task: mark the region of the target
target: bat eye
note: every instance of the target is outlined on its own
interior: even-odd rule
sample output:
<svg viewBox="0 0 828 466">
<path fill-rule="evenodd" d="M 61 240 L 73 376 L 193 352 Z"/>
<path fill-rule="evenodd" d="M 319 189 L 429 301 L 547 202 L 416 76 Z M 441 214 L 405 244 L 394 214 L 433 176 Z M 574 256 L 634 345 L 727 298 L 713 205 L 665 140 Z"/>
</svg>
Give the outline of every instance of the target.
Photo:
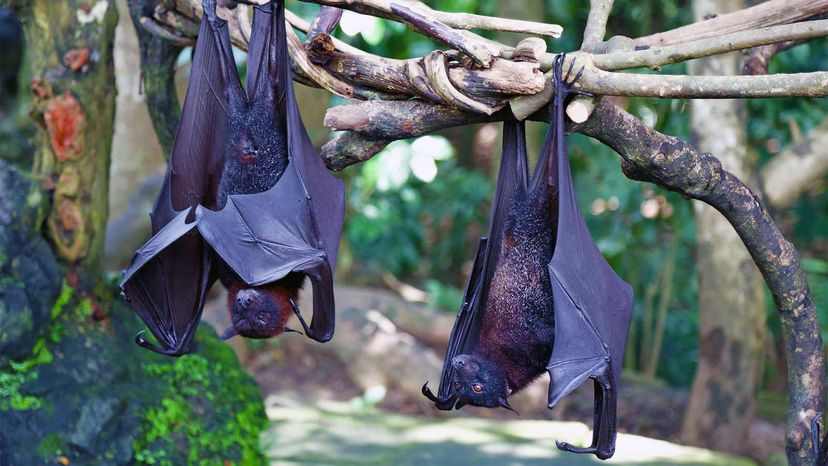
<svg viewBox="0 0 828 466">
<path fill-rule="evenodd" d="M 461 387 L 461 383 L 459 382 L 455 382 L 454 385 L 455 389 L 460 389 Z"/>
<path fill-rule="evenodd" d="M 475 393 L 479 393 L 483 392 L 483 388 L 482 386 L 478 384 L 474 384 L 473 386 L 472 384 L 472 389 Z"/>
</svg>

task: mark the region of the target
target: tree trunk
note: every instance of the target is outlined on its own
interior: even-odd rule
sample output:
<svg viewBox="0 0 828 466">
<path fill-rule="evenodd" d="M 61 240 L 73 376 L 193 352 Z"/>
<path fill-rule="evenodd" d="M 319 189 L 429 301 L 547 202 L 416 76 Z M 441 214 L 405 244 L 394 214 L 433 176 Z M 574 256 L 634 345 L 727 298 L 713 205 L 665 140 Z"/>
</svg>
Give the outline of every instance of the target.
<svg viewBox="0 0 828 466">
<path fill-rule="evenodd" d="M 683 438 L 686 442 L 735 453 L 744 453 L 748 432 L 755 415 L 756 394 L 761 373 L 762 346 L 765 342 L 765 300 L 762 279 L 742 241 L 724 217 L 708 205 L 694 201 L 698 247 L 700 334 L 700 351 L 699 362 L 683 427 Z M 742 179 L 750 179 L 751 164 L 746 155 L 746 119 L 744 102 L 733 100 L 694 100 L 692 104 L 692 125 L 696 146 L 706 152 L 716 153 L 726 169 Z M 691 74 L 726 75 L 739 74 L 741 60 L 739 54 L 729 54 L 691 62 Z M 722 2 L 695 0 L 694 11 L 697 21 L 707 16 L 737 10 L 744 6 L 742 0 Z"/>
</svg>

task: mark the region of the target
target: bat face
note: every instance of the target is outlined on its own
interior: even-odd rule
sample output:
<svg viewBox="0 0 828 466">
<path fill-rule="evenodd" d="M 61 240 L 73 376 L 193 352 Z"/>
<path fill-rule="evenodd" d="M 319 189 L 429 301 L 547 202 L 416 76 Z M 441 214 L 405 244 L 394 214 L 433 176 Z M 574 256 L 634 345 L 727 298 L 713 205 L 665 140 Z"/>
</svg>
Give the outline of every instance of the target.
<svg viewBox="0 0 828 466">
<path fill-rule="evenodd" d="M 458 409 L 467 404 L 474 406 L 487 407 L 505 407 L 511 410 L 507 401 L 510 392 L 505 375 L 498 365 L 482 357 L 475 355 L 459 355 L 452 359 L 452 366 L 455 376 L 454 388 L 457 399 L 456 408 Z"/>
<path fill-rule="evenodd" d="M 255 288 L 244 288 L 235 293 L 235 298 L 231 304 L 230 310 L 232 323 L 236 334 L 249 338 L 260 339 L 272 337 L 282 332 L 284 323 L 291 314 L 291 308 L 284 305 L 281 300 L 271 294 Z"/>
</svg>

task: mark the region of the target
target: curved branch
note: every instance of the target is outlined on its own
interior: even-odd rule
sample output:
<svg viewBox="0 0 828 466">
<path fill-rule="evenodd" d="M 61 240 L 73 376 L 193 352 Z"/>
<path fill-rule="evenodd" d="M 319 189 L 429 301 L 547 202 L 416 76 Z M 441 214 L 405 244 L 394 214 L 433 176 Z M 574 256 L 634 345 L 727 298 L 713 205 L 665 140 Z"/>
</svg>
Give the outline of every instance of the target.
<svg viewBox="0 0 828 466">
<path fill-rule="evenodd" d="M 330 55 L 335 49 L 335 45 L 330 34 L 336 27 L 342 15 L 343 11 L 335 7 L 324 6 L 316 16 L 309 27 L 305 31 L 307 35 L 304 45 L 305 50 L 313 63 L 321 65 L 325 64 Z"/>
<path fill-rule="evenodd" d="M 722 168 L 720 162 L 710 154 L 703 154 L 679 139 L 661 134 L 649 128 L 634 117 L 603 99 L 589 120 L 576 128 L 579 132 L 598 139 L 618 152 L 627 163 L 638 170 L 624 172 L 633 178 L 656 183 L 661 186 L 707 203 L 723 214 L 738 233 L 761 272 L 773 296 L 782 325 L 786 348 L 790 397 L 786 438 L 789 457 L 796 464 L 807 464 L 814 459 L 811 443 L 811 422 L 824 405 L 824 359 L 821 331 L 810 292 L 795 249 L 782 235 L 758 197 L 736 177 Z"/>
</svg>

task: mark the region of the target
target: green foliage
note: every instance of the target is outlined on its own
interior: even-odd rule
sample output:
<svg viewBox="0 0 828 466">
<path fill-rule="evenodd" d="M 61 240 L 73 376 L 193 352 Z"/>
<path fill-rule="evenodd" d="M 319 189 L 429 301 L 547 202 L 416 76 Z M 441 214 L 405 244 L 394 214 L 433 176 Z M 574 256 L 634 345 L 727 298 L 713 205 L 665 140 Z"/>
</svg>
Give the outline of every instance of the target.
<svg viewBox="0 0 828 466">
<path fill-rule="evenodd" d="M 254 465 L 262 463 L 258 437 L 266 422 L 260 401 L 261 395 L 255 385 L 239 366 L 231 349 L 220 343 L 213 337 L 199 339 L 199 353 L 182 356 L 172 362 L 168 360 L 142 365 L 147 377 L 166 381 L 166 391 L 157 395 L 161 400 L 160 406 L 148 410 L 142 425 L 142 433 L 133 445 L 136 461 L 140 464 L 163 466 L 177 464 L 172 458 L 187 457 L 187 464 L 225 465 L 229 464 Z M 219 419 L 219 423 L 206 423 L 205 419 Z"/>
<path fill-rule="evenodd" d="M 399 141 L 390 145 L 379 155 L 359 167 L 360 173 L 354 180 L 349 191 L 348 206 L 352 213 L 345 230 L 348 243 L 363 273 L 370 274 L 385 270 L 408 279 L 423 280 L 428 277 L 461 287 L 465 279 L 464 274 L 458 272 L 473 253 L 477 240 L 485 231 L 489 207 L 488 202 L 492 188 L 491 182 L 482 174 L 454 165 L 452 151 L 443 138 L 428 136 L 412 141 Z"/>
</svg>

